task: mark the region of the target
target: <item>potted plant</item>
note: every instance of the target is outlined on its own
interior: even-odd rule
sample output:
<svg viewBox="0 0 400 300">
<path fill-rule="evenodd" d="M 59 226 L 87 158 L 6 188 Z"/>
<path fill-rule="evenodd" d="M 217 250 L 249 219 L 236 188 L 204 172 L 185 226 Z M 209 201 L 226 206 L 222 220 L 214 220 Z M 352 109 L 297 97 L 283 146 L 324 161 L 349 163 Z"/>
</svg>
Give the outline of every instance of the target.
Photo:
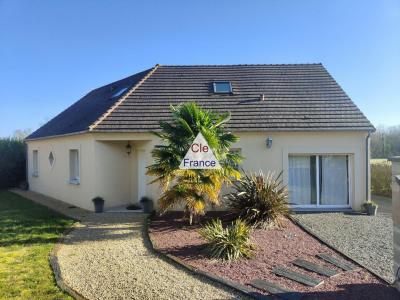
<svg viewBox="0 0 400 300">
<path fill-rule="evenodd" d="M 377 212 L 378 206 L 374 201 L 369 200 L 363 205 L 365 210 L 368 215 L 372 216 L 376 216 Z"/>
<path fill-rule="evenodd" d="M 96 213 L 100 213 L 103 212 L 104 206 L 104 204 L 105 200 L 101 197 L 96 197 L 92 199 L 93 202 L 95 207 L 95 211 Z"/>
<path fill-rule="evenodd" d="M 143 211 L 146 213 L 152 213 L 154 209 L 153 200 L 145 196 L 141 198 L 140 202 L 143 208 Z"/>
</svg>

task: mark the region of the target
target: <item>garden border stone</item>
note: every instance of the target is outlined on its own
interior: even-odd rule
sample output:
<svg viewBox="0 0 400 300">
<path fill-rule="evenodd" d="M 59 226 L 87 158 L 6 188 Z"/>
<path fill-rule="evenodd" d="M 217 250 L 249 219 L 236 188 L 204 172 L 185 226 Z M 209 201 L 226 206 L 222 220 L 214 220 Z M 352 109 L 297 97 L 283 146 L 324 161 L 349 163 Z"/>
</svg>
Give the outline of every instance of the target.
<svg viewBox="0 0 400 300">
<path fill-rule="evenodd" d="M 78 219 L 70 228 L 69 228 L 64 231 L 61 237 L 60 237 L 51 251 L 49 255 L 49 261 L 52 268 L 57 285 L 59 288 L 71 296 L 75 299 L 80 300 L 89 300 L 86 298 L 82 295 L 66 284 L 62 276 L 59 264 L 58 263 L 57 254 L 65 239 L 68 234 L 75 230 L 78 225 L 80 224 Z"/>
<path fill-rule="evenodd" d="M 149 232 L 149 224 L 151 221 L 152 216 L 148 216 L 145 223 L 145 231 L 151 247 L 154 252 L 168 260 L 172 263 L 177 264 L 191 272 L 197 275 L 202 276 L 208 279 L 227 287 L 235 290 L 241 293 L 246 296 L 259 300 L 270 300 L 275 299 L 271 296 L 265 295 L 258 292 L 252 290 L 246 286 L 223 278 L 219 276 L 200 270 L 192 266 L 187 264 L 180 259 L 170 254 L 165 253 L 158 248 L 156 242 L 152 238 Z"/>
</svg>

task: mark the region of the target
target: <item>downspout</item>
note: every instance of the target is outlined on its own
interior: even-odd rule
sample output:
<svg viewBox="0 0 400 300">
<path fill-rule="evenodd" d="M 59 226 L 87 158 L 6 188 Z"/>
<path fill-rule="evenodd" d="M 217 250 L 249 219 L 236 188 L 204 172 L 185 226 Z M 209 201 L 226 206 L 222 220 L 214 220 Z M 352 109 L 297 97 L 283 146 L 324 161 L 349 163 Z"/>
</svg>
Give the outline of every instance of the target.
<svg viewBox="0 0 400 300">
<path fill-rule="evenodd" d="M 24 141 L 25 155 L 25 181 L 28 187 L 27 190 L 29 190 L 28 177 L 29 179 L 28 174 L 28 169 L 29 165 L 28 158 L 28 145 L 26 141 Z"/>
<path fill-rule="evenodd" d="M 366 138 L 366 195 L 367 201 L 371 200 L 370 197 L 370 177 L 369 179 L 370 173 L 369 175 L 370 171 L 369 152 L 369 148 L 370 143 L 369 143 L 371 132 L 372 131 L 368 131 L 368 134 Z"/>
</svg>

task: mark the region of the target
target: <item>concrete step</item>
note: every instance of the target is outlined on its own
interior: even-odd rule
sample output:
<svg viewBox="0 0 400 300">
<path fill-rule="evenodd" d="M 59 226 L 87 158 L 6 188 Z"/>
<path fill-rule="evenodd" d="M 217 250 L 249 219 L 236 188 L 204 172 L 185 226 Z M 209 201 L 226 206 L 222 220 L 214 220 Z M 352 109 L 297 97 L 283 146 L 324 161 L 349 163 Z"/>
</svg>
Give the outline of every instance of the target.
<svg viewBox="0 0 400 300">
<path fill-rule="evenodd" d="M 340 273 L 336 271 L 325 267 L 320 265 L 315 264 L 311 262 L 301 259 L 297 259 L 292 262 L 295 265 L 305 269 L 316 273 L 322 275 L 329 277 L 331 277 L 335 276 L 339 274 Z"/>
<path fill-rule="evenodd" d="M 351 264 L 334 257 L 330 255 L 325 253 L 320 253 L 322 254 L 317 254 L 317 258 L 318 257 L 346 271 L 350 271 L 355 269 L 356 268 L 355 266 Z"/>
<path fill-rule="evenodd" d="M 278 267 L 273 270 L 273 273 L 279 276 L 285 277 L 290 279 L 308 286 L 315 287 L 323 283 L 323 280 L 320 280 L 304 274 L 297 272 L 291 270 L 283 267 Z"/>
<path fill-rule="evenodd" d="M 253 280 L 249 283 L 254 287 L 267 292 L 282 299 L 289 300 L 300 300 L 302 297 L 301 293 L 290 290 L 287 289 L 276 284 L 271 282 L 258 279 Z"/>
</svg>

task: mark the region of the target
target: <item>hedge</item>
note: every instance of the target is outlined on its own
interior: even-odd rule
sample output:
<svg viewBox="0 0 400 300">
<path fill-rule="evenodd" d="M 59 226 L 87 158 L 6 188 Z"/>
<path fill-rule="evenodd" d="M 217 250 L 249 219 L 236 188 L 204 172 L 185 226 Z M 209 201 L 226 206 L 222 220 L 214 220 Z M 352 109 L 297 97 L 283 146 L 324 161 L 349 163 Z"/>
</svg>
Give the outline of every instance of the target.
<svg viewBox="0 0 400 300">
<path fill-rule="evenodd" d="M 17 139 L 7 138 L 1 138 L 0 141 L 0 188 L 6 188 L 18 186 L 22 181 L 25 181 L 26 177 L 26 163 L 25 146 L 23 141 Z"/>
<path fill-rule="evenodd" d="M 391 187 L 391 163 L 386 160 L 371 160 L 371 190 L 372 194 L 390 197 L 392 192 Z"/>
</svg>

